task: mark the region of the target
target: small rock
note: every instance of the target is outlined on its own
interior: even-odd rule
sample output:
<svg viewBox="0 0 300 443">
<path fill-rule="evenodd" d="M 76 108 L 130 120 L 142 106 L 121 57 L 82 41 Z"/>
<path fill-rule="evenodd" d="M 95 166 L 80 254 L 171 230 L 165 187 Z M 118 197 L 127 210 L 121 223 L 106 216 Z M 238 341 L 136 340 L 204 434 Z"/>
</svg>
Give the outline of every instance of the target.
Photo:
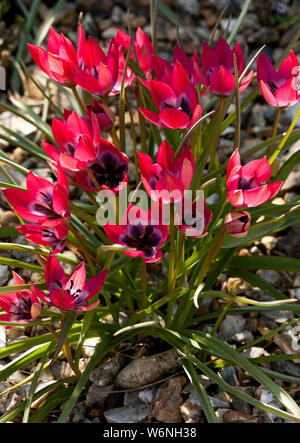
<svg viewBox="0 0 300 443">
<path fill-rule="evenodd" d="M 225 366 L 220 372 L 222 378 L 231 386 L 238 386 L 239 384 L 236 374 L 235 368 L 231 366 Z"/>
<path fill-rule="evenodd" d="M 211 401 L 213 407 L 217 409 L 218 408 L 229 408 L 230 406 L 229 402 L 222 400 L 215 396 L 209 396 L 209 398 Z M 196 406 L 202 408 L 198 393 L 195 391 L 193 392 L 192 392 L 189 398 L 190 402 Z"/>
<path fill-rule="evenodd" d="M 14 226 L 17 224 L 19 224 L 19 220 L 16 215 L 13 211 L 3 211 L 1 214 L 0 218 L 0 222 L 1 226 Z"/>
<path fill-rule="evenodd" d="M 200 12 L 200 3 L 197 1 L 199 0 L 177 0 L 176 2 L 179 10 L 182 10 L 189 14 L 192 14 L 193 17 L 195 17 L 199 16 Z"/>
<path fill-rule="evenodd" d="M 104 411 L 104 416 L 108 423 L 140 423 L 145 421 L 148 415 L 148 406 L 144 405 L 140 405 L 136 407 L 135 406 L 115 408 Z"/>
<path fill-rule="evenodd" d="M 10 391 L 10 392 L 0 396 L 0 413 L 1 415 L 18 405 L 21 401 L 21 399 L 14 391 Z M 1 383 L 0 384 L 0 393 L 1 393 L 5 391 L 9 388 L 11 388 L 11 384 L 7 382 L 3 382 Z"/>
<path fill-rule="evenodd" d="M 281 373 L 285 373 L 296 377 L 300 377 L 300 365 L 296 364 L 292 361 L 287 361 L 289 360 L 285 361 L 278 361 L 274 363 L 274 369 L 279 372 Z"/>
<path fill-rule="evenodd" d="M 280 284 L 281 280 L 280 276 L 278 272 L 274 270 L 260 270 L 258 271 L 257 272 L 257 276 L 258 275 L 268 283 L 275 286 Z"/>
<path fill-rule="evenodd" d="M 249 348 L 243 351 L 241 355 L 246 358 L 248 359 L 251 358 L 258 358 L 263 356 L 267 353 L 266 352 L 264 349 L 264 348 L 252 346 L 252 347 Z"/>
<path fill-rule="evenodd" d="M 240 315 L 227 315 L 220 325 L 219 334 L 221 339 L 225 341 L 229 339 L 236 334 L 242 331 L 244 328 L 246 320 Z"/>
<path fill-rule="evenodd" d="M 124 406 L 134 406 L 142 403 L 139 398 L 139 392 L 137 391 L 126 391 L 124 395 L 124 400 L 123 402 Z"/>
<path fill-rule="evenodd" d="M 186 379 L 183 377 L 175 377 L 168 380 L 163 383 L 158 400 L 155 402 L 152 413 L 154 418 L 160 422 L 169 423 L 180 423 L 182 420 L 180 413 L 179 406 L 183 403 L 183 399 L 181 394 L 182 386 L 186 383 Z"/>
<path fill-rule="evenodd" d="M 122 356 L 116 355 L 118 356 L 110 357 L 106 360 L 99 366 L 94 369 L 90 375 L 90 379 L 94 384 L 99 387 L 107 386 L 113 383 L 116 376 L 127 360 Z"/>
<path fill-rule="evenodd" d="M 138 392 L 138 397 L 142 402 L 146 404 L 150 404 L 152 402 L 153 398 L 153 397 L 155 390 L 154 388 L 149 388 L 151 389 L 146 389 Z M 159 392 L 157 390 L 156 394 L 156 398 L 158 398 L 158 396 Z"/>
<path fill-rule="evenodd" d="M 0 348 L 4 348 L 6 345 L 6 331 L 5 326 L 0 326 Z"/>
<path fill-rule="evenodd" d="M 0 268 L 0 285 L 3 286 L 8 282 L 9 278 L 9 269 L 7 265 L 2 265 L 1 263 Z"/>
<path fill-rule="evenodd" d="M 144 16 L 137 16 L 132 19 L 131 24 L 132 29 L 137 29 L 139 27 L 143 28 L 147 23 L 147 18 Z"/>
<path fill-rule="evenodd" d="M 111 391 L 112 391 L 113 385 L 102 387 L 97 386 L 94 384 L 92 384 L 89 389 L 86 398 L 86 406 L 91 408 L 94 407 L 103 408 L 105 403 L 106 399 Z"/>
<path fill-rule="evenodd" d="M 189 400 L 187 400 L 179 407 L 180 413 L 185 422 L 189 421 L 190 422 L 199 422 L 200 419 L 202 414 L 202 409 L 193 403 Z"/>
<path fill-rule="evenodd" d="M 263 312 L 263 316 L 264 316 L 275 321 L 277 323 L 281 324 L 289 321 L 293 319 L 294 317 L 293 312 L 289 311 L 273 311 L 269 310 L 271 311 L 265 311 Z"/>
<path fill-rule="evenodd" d="M 276 246 L 277 242 L 277 241 L 276 237 L 270 236 L 265 236 L 261 238 L 261 243 L 264 244 L 267 250 L 271 250 Z"/>
<path fill-rule="evenodd" d="M 82 352 L 84 357 L 89 358 L 95 353 L 95 350 L 97 346 L 101 341 L 102 340 L 98 337 L 93 337 L 85 340 L 82 348 Z"/>
<path fill-rule="evenodd" d="M 233 397 L 232 402 L 232 408 L 236 410 L 246 414 L 251 414 L 251 409 L 250 405 L 246 402 L 236 397 Z"/>
<path fill-rule="evenodd" d="M 229 410 L 223 416 L 223 423 L 256 423 L 260 422 L 258 417 L 243 413 L 239 411 Z"/>
<path fill-rule="evenodd" d="M 146 357 L 142 357 L 132 361 L 132 362 L 119 372 L 115 381 L 115 385 L 123 389 L 137 389 L 139 388 L 155 382 L 177 371 L 181 366 L 176 353 L 174 350 L 170 350 L 161 353 Z"/>
<path fill-rule="evenodd" d="M 216 415 L 219 421 L 219 422 L 223 422 L 223 417 L 226 412 L 230 411 L 230 409 L 224 408 L 220 408 L 216 410 Z"/>
<path fill-rule="evenodd" d="M 231 338 L 235 341 L 240 344 L 250 343 L 254 338 L 251 332 L 247 330 L 243 330 L 242 332 L 236 334 Z"/>
</svg>

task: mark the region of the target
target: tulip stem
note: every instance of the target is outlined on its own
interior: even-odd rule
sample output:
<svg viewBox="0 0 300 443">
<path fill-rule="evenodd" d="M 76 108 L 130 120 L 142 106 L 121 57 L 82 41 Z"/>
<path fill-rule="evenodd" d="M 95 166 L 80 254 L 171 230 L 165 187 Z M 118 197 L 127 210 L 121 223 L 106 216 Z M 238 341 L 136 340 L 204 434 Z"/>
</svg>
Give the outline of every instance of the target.
<svg viewBox="0 0 300 443">
<path fill-rule="evenodd" d="M 174 212 L 174 203 L 170 203 L 170 215 L 169 238 L 170 245 L 169 250 L 169 262 L 168 285 L 168 293 L 171 293 L 175 286 L 174 272 L 175 258 L 175 247 Z M 171 321 L 172 313 L 175 300 L 171 300 L 168 305 L 166 320 L 166 324 L 169 325 Z"/>
<path fill-rule="evenodd" d="M 214 163 L 217 152 L 217 148 L 219 140 L 221 134 L 222 124 L 223 111 L 224 105 L 224 97 L 220 96 L 219 102 L 218 117 L 218 126 L 215 137 L 214 137 L 213 141 L 213 145 L 212 147 L 210 160 L 208 170 L 210 172 L 213 167 Z"/>
<path fill-rule="evenodd" d="M 240 143 L 241 125 L 241 119 L 240 104 L 239 87 L 239 83 L 238 72 L 236 54 L 234 54 L 234 63 L 235 83 L 235 90 L 236 100 L 235 104 L 236 110 L 236 123 L 235 128 L 234 145 L 235 149 L 240 147 Z"/>
<path fill-rule="evenodd" d="M 300 107 L 299 107 L 297 112 L 287 132 L 286 132 L 284 137 L 279 145 L 269 160 L 269 162 L 271 165 L 280 153 L 287 140 L 291 133 L 300 115 Z"/>
<path fill-rule="evenodd" d="M 143 259 L 142 260 L 142 294 L 141 305 L 141 309 L 146 309 L 147 305 L 147 266 Z"/>
<path fill-rule="evenodd" d="M 96 274 L 94 265 L 92 259 L 90 255 L 86 249 L 80 237 L 77 232 L 74 228 L 71 223 L 70 223 L 65 219 L 64 218 L 64 223 L 66 224 L 69 229 L 73 234 L 77 240 L 80 246 L 79 250 L 80 249 L 84 255 L 88 263 L 92 275 L 94 275 Z"/>
<path fill-rule="evenodd" d="M 137 153 L 136 154 L 137 150 L 136 149 L 137 145 L 136 140 L 137 140 L 135 128 L 134 119 L 131 106 L 127 94 L 125 94 L 126 106 L 128 110 L 130 117 L 130 124 L 132 140 L 133 144 L 134 154 L 134 161 L 136 173 L 136 183 L 139 183 L 140 179 L 139 178 L 139 171 Z"/>
<path fill-rule="evenodd" d="M 63 353 L 69 364 L 72 369 L 76 375 L 76 376 L 80 377 L 81 373 L 78 367 L 74 363 L 71 351 L 68 340 L 68 338 L 67 337 L 62 348 Z M 44 325 L 45 328 L 48 329 L 51 334 L 52 334 L 56 341 L 58 341 L 59 337 L 55 330 L 49 325 Z M 62 329 L 65 319 L 65 315 L 66 314 L 62 313 L 61 324 L 61 329 Z"/>
<path fill-rule="evenodd" d="M 227 231 L 225 226 L 224 223 L 217 233 L 212 243 L 203 263 L 199 274 L 198 275 L 196 282 L 196 286 L 199 286 L 201 284 L 205 277 L 209 267 L 211 263 L 212 263 L 219 251 L 227 234 Z"/>
<path fill-rule="evenodd" d="M 140 138 L 141 142 L 142 150 L 143 153 L 147 153 L 146 131 L 146 129 L 145 120 L 143 116 L 139 111 L 138 116 L 139 114 L 140 132 Z M 139 107 L 143 106 L 142 99 L 142 92 L 140 83 L 139 82 L 136 88 L 137 106 Z"/>
<path fill-rule="evenodd" d="M 83 115 L 84 117 L 86 114 L 86 110 L 85 106 L 80 97 L 77 90 L 75 84 L 71 89 L 76 100 L 80 108 Z"/>
<path fill-rule="evenodd" d="M 175 284 L 177 277 L 180 267 L 184 255 L 183 250 L 184 252 L 185 236 L 186 235 L 182 234 L 179 247 L 178 254 L 177 262 L 175 268 L 174 275 L 174 279 L 173 280 Z"/>
<path fill-rule="evenodd" d="M 283 108 L 277 108 L 276 116 L 275 119 L 272 134 L 271 138 L 273 139 L 276 136 L 278 127 L 279 121 Z M 268 148 L 266 154 L 268 158 L 270 156 L 273 144 L 271 143 Z"/>
</svg>

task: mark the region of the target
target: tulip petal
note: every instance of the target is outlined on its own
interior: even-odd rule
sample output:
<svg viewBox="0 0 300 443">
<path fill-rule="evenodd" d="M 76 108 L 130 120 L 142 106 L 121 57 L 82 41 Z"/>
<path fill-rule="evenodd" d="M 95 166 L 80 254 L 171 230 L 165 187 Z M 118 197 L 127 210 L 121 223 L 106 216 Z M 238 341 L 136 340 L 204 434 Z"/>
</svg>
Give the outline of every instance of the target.
<svg viewBox="0 0 300 443">
<path fill-rule="evenodd" d="M 188 115 L 184 112 L 180 110 L 169 108 L 164 108 L 159 114 L 159 119 L 162 124 L 167 127 L 173 129 L 183 129 L 188 127 L 190 122 Z"/>
</svg>

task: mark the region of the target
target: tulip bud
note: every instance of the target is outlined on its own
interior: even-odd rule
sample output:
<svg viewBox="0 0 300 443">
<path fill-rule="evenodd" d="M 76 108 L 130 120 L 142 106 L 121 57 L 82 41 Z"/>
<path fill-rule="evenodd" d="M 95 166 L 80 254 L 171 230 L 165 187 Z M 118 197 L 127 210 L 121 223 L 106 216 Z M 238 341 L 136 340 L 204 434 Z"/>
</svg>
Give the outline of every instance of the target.
<svg viewBox="0 0 300 443">
<path fill-rule="evenodd" d="M 226 228 L 229 235 L 240 238 L 246 236 L 251 222 L 251 218 L 249 213 L 245 211 L 231 211 L 230 213 L 226 214 L 226 215 L 224 219 L 224 224 Z"/>
</svg>

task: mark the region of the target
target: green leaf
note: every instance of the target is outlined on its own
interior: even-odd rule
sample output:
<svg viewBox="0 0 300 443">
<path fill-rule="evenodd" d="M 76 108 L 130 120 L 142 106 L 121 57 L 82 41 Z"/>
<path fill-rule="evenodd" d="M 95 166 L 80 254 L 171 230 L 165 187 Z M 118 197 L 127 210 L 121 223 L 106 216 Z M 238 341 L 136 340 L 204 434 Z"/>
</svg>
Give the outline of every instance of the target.
<svg viewBox="0 0 300 443">
<path fill-rule="evenodd" d="M 232 268 L 237 269 L 256 270 L 260 269 L 277 270 L 281 271 L 283 270 L 291 272 L 300 272 L 300 259 L 295 259 L 286 257 L 272 256 L 262 256 L 256 255 L 254 256 L 236 256 L 231 259 L 228 265 L 228 269 Z"/>
</svg>

